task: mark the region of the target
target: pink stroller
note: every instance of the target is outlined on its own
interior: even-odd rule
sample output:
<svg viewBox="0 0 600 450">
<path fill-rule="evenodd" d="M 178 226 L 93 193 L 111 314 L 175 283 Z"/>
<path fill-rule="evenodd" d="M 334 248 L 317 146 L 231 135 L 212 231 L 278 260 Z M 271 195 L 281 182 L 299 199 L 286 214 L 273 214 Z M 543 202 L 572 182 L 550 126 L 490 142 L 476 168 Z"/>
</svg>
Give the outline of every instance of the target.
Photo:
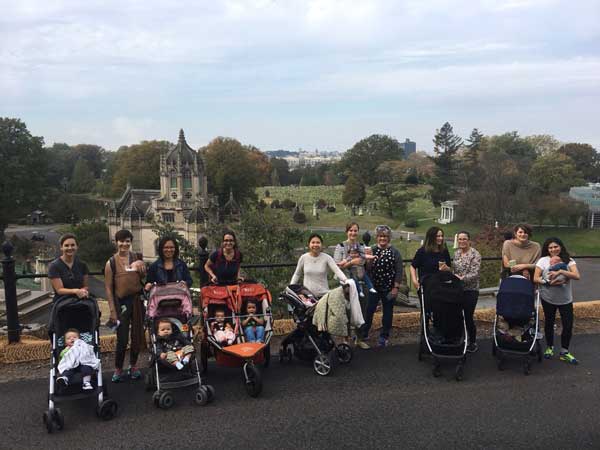
<svg viewBox="0 0 600 450">
<path fill-rule="evenodd" d="M 150 290 L 147 307 L 146 318 L 146 326 L 149 331 L 151 342 L 150 367 L 146 375 L 146 387 L 147 391 L 154 390 L 153 399 L 156 406 L 166 410 L 174 404 L 173 396 L 169 390 L 193 385 L 198 387 L 194 399 L 197 405 L 204 405 L 213 400 L 215 392 L 211 385 L 203 385 L 198 364 L 194 352 L 189 363 L 181 370 L 161 359 L 157 344 L 157 327 L 159 320 L 167 320 L 171 323 L 172 335 L 182 342 L 189 344 L 193 343 L 192 318 L 192 303 L 190 291 L 184 282 L 155 285 Z"/>
</svg>

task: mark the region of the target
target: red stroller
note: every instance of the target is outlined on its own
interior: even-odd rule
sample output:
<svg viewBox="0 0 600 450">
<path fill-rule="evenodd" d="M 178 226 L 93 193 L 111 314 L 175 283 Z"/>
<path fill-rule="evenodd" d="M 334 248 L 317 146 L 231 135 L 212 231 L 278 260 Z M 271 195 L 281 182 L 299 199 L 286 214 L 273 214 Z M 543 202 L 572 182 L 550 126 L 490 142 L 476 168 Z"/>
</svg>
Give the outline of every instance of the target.
<svg viewBox="0 0 600 450">
<path fill-rule="evenodd" d="M 270 358 L 269 345 L 272 333 L 271 297 L 267 289 L 261 284 L 246 283 L 238 285 L 230 285 L 224 286 L 212 285 L 201 288 L 201 295 L 205 332 L 201 348 L 201 359 L 203 370 L 207 370 L 208 356 L 214 356 L 216 361 L 217 365 L 227 367 L 242 367 L 247 393 L 253 397 L 257 397 L 262 390 L 262 377 L 257 365 L 263 362 L 266 367 Z M 257 308 L 256 316 L 264 318 L 264 342 L 247 342 L 240 323 L 247 317 L 243 312 L 247 303 L 251 298 L 255 301 Z M 214 313 L 218 310 L 224 310 L 226 319 L 232 326 L 235 337 L 234 341 L 229 345 L 219 341 L 215 336 L 214 327 L 216 321 Z"/>
</svg>

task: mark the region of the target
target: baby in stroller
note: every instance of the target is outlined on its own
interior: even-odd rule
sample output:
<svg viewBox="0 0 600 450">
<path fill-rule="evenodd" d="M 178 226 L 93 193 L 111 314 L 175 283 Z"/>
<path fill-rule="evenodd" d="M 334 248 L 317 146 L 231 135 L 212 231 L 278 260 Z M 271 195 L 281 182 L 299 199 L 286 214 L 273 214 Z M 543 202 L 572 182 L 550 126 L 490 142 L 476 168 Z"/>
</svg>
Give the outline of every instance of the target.
<svg viewBox="0 0 600 450">
<path fill-rule="evenodd" d="M 65 348 L 60 352 L 58 368 L 60 374 L 56 381 L 56 383 L 66 389 L 72 379 L 74 374 L 78 372 L 82 374 L 82 390 L 92 390 L 94 389 L 91 383 L 91 377 L 99 367 L 100 361 L 95 354 L 93 346 L 86 343 L 80 339 L 80 334 L 78 330 L 74 328 L 69 328 L 64 335 Z"/>
<path fill-rule="evenodd" d="M 221 308 L 215 311 L 214 321 L 211 326 L 212 331 L 215 338 L 219 344 L 224 345 L 232 345 L 235 340 L 235 333 L 232 324 L 228 321 L 225 320 L 225 310 Z"/>
<path fill-rule="evenodd" d="M 157 350 L 160 360 L 174 366 L 179 370 L 188 364 L 194 352 L 194 347 L 180 332 L 174 333 L 171 321 L 167 319 L 159 319 L 157 326 L 158 333 L 157 342 Z"/>
</svg>

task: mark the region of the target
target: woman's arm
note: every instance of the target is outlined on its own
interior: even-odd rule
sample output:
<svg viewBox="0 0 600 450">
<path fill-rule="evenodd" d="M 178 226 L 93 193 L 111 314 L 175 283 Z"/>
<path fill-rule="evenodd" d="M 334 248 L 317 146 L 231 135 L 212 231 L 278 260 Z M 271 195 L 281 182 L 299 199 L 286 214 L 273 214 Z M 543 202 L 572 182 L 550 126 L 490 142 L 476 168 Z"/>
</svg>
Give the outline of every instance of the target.
<svg viewBox="0 0 600 450">
<path fill-rule="evenodd" d="M 110 260 L 105 264 L 104 275 L 104 282 L 107 302 L 109 307 L 110 318 L 114 321 L 118 320 L 118 315 L 117 311 L 116 302 L 114 297 L 113 286 L 113 275 Z"/>
<path fill-rule="evenodd" d="M 568 270 L 561 269 L 561 270 L 549 273 L 549 278 L 554 281 L 559 275 L 563 275 L 567 278 L 574 280 L 580 280 L 580 274 L 576 264 L 574 263 L 568 266 Z"/>
<path fill-rule="evenodd" d="M 544 284 L 544 281 L 542 277 L 542 268 L 541 268 L 538 266 L 536 266 L 535 269 L 533 280 L 534 283 L 539 284 Z"/>
<path fill-rule="evenodd" d="M 62 296 L 73 295 L 77 296 L 78 298 L 82 298 L 87 297 L 89 293 L 88 293 L 87 289 L 83 288 L 79 289 L 75 288 L 69 289 L 71 288 L 65 288 L 61 278 L 51 278 L 50 280 L 54 290 L 57 294 Z"/>
<path fill-rule="evenodd" d="M 345 282 L 347 281 L 347 277 L 346 276 L 343 272 L 337 265 L 331 256 L 325 254 L 327 257 L 327 265 L 328 265 L 330 269 L 341 282 Z"/>
<path fill-rule="evenodd" d="M 216 276 L 213 270 L 213 263 L 210 258 L 206 261 L 204 268 L 206 272 L 209 276 L 209 278 L 212 283 L 216 283 L 218 281 Z"/>
<path fill-rule="evenodd" d="M 290 283 L 291 284 L 299 284 L 300 279 L 303 274 L 304 256 L 303 254 L 298 260 L 298 262 Z"/>
<path fill-rule="evenodd" d="M 415 267 L 412 265 L 410 265 L 410 269 L 411 279 L 413 284 L 417 290 L 418 290 L 420 286 L 417 275 L 417 271 Z"/>
</svg>

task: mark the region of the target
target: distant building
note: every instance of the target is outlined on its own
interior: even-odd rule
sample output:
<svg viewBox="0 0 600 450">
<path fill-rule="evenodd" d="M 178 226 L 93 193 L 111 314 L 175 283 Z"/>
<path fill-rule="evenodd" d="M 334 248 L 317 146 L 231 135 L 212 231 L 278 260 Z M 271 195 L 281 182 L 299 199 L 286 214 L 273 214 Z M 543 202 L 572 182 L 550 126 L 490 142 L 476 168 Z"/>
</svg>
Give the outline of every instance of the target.
<svg viewBox="0 0 600 450">
<path fill-rule="evenodd" d="M 411 154 L 416 153 L 416 142 L 410 141 L 410 139 L 406 138 L 404 143 L 400 143 L 400 147 L 401 147 L 403 151 L 403 155 L 404 159 L 407 159 Z"/>
<path fill-rule="evenodd" d="M 183 130 L 180 130 L 178 144 L 165 154 L 161 155 L 160 164 L 160 190 L 142 189 L 134 189 L 128 186 L 120 199 L 109 204 L 108 219 L 109 230 L 111 241 L 118 229 L 129 229 L 134 237 L 134 250 L 143 253 L 145 259 L 150 260 L 156 258 L 156 234 L 152 231 L 153 221 L 172 224 L 185 239 L 195 244 L 200 236 L 205 233 L 209 225 L 218 221 L 220 213 L 216 197 L 208 195 L 208 183 L 205 163 L 200 153 L 192 149 L 186 142 Z M 231 196 L 227 206 L 227 218 L 239 218 L 240 209 Z"/>
<path fill-rule="evenodd" d="M 600 183 L 590 183 L 586 186 L 579 186 L 570 188 L 569 196 L 574 199 L 586 203 L 588 206 L 588 219 L 587 223 L 590 228 L 600 228 Z"/>
</svg>

